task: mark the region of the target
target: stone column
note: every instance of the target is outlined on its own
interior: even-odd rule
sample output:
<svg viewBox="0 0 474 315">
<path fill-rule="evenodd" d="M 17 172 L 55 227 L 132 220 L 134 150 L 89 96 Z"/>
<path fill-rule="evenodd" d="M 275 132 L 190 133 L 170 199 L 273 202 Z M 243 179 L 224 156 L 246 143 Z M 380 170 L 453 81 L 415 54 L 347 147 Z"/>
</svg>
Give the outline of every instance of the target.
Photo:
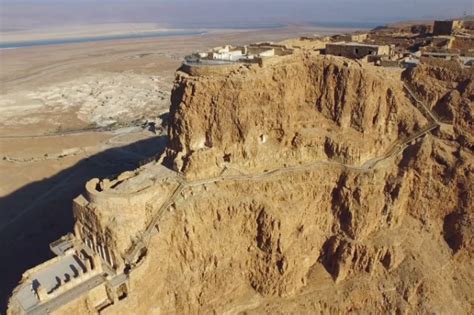
<svg viewBox="0 0 474 315">
<path fill-rule="evenodd" d="M 86 272 L 91 271 L 93 269 L 92 266 L 93 268 L 92 263 L 92 259 L 91 257 L 87 257 L 89 258 L 85 259 L 86 265 L 85 263 Z"/>
<path fill-rule="evenodd" d="M 81 227 L 79 223 L 77 221 L 76 224 L 74 226 L 74 233 L 77 239 L 82 239 Z"/>
<path fill-rule="evenodd" d="M 93 269 L 99 272 L 102 271 L 102 267 L 101 262 L 99 255 L 95 255 L 93 257 L 93 261 L 94 267 Z"/>
<path fill-rule="evenodd" d="M 104 258 L 103 250 L 102 245 L 103 244 L 98 244 L 98 252 L 101 258 Z"/>
<path fill-rule="evenodd" d="M 78 273 L 77 277 L 83 276 L 82 275 L 84 272 L 83 268 L 79 265 L 77 268 L 77 273 Z"/>
<path fill-rule="evenodd" d="M 36 290 L 36 291 L 39 301 L 44 301 L 48 299 L 48 294 L 46 290 L 47 289 L 40 285 L 39 286 Z"/>
<path fill-rule="evenodd" d="M 111 258 L 110 253 L 107 247 L 104 248 L 105 252 L 106 260 L 109 265 L 113 267 L 112 259 Z"/>
<path fill-rule="evenodd" d="M 92 248 L 94 252 L 98 252 L 97 245 L 97 240 L 95 235 L 93 233 L 92 235 Z"/>
</svg>

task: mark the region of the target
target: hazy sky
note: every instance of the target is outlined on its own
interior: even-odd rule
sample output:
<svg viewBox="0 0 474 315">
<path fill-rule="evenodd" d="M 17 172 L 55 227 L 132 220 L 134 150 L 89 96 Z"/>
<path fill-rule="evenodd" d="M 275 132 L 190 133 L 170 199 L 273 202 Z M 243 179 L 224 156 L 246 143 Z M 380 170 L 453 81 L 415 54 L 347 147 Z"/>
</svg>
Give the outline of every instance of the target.
<svg viewBox="0 0 474 315">
<path fill-rule="evenodd" d="M 0 0 L 0 16 L 3 29 L 21 27 L 29 27 L 70 24 L 125 22 L 152 22 L 170 26 L 178 26 L 194 25 L 203 27 L 239 24 L 310 22 L 336 22 L 383 23 L 402 20 L 419 19 L 451 18 L 473 13 L 474 0 L 252 0 L 129 0 Z"/>
</svg>

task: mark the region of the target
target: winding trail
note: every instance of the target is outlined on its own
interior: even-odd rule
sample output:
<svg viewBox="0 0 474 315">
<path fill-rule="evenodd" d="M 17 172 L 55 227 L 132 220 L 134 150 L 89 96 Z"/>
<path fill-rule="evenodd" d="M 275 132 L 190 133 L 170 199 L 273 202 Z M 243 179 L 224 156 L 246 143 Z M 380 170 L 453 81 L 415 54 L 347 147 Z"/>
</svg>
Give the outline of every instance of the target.
<svg viewBox="0 0 474 315">
<path fill-rule="evenodd" d="M 258 174 L 224 175 L 228 169 L 224 169 L 222 175 L 213 178 L 191 181 L 187 181 L 182 177 L 178 177 L 178 185 L 164 204 L 159 208 L 146 228 L 134 242 L 124 258 L 127 263 L 131 266 L 135 265 L 141 259 L 140 255 L 145 252 L 149 245 L 151 238 L 158 223 L 164 213 L 175 201 L 178 195 L 182 193 L 186 188 L 223 181 L 253 181 L 262 180 L 274 176 L 287 173 L 304 171 L 323 166 L 329 166 L 338 167 L 349 170 L 353 170 L 361 172 L 370 172 L 381 162 L 391 158 L 402 152 L 409 146 L 413 144 L 419 139 L 439 127 L 437 123 L 433 123 L 402 141 L 391 146 L 387 153 L 379 157 L 374 158 L 367 161 L 362 166 L 355 166 L 333 161 L 317 161 L 304 165 L 289 166 L 277 168 Z"/>
<path fill-rule="evenodd" d="M 420 99 L 417 95 L 410 83 L 405 80 L 403 80 L 403 85 L 405 89 L 408 93 L 411 98 L 419 105 L 423 108 L 423 113 L 427 116 L 429 116 L 430 120 L 434 122 L 435 123 L 440 124 L 440 120 L 434 115 L 426 104 L 422 101 Z"/>
<path fill-rule="evenodd" d="M 408 82 L 402 81 L 403 85 L 409 96 L 413 99 L 416 104 L 413 104 L 425 117 L 429 121 L 429 125 L 405 139 L 400 139 L 390 146 L 386 153 L 381 156 L 370 159 L 359 166 L 350 165 L 334 161 L 317 161 L 305 165 L 301 165 L 282 167 L 278 168 L 258 174 L 224 175 L 228 168 L 224 169 L 220 176 L 201 180 L 187 181 L 182 177 L 178 177 L 178 184 L 176 188 L 165 203 L 157 210 L 147 228 L 133 241 L 132 245 L 127 252 L 124 258 L 127 264 L 131 267 L 135 266 L 142 258 L 148 247 L 157 225 L 164 213 L 175 201 L 178 196 L 187 188 L 226 180 L 229 181 L 239 181 L 260 180 L 285 173 L 306 171 L 321 166 L 327 166 L 340 167 L 344 169 L 365 172 L 371 171 L 380 163 L 397 155 L 402 152 L 408 147 L 432 131 L 440 127 L 442 123 L 431 111 L 427 105 L 422 101 L 412 89 Z"/>
</svg>

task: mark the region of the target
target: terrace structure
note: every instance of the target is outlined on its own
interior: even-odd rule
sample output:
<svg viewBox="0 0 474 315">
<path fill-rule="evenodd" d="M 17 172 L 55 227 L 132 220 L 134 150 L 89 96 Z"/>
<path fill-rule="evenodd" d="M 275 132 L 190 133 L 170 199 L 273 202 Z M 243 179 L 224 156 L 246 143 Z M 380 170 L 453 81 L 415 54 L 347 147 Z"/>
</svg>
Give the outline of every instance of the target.
<svg viewBox="0 0 474 315">
<path fill-rule="evenodd" d="M 369 34 L 367 33 L 352 33 L 354 34 L 349 34 L 343 35 L 340 37 L 342 41 L 353 42 L 363 42 L 368 39 Z"/>
<path fill-rule="evenodd" d="M 88 302 L 97 312 L 126 298 L 130 289 L 129 284 L 129 271 L 137 266 L 141 252 L 134 252 L 134 256 L 129 254 L 136 247 L 133 238 L 139 238 L 144 230 L 154 233 L 156 230 L 151 222 L 156 218 L 158 209 L 178 183 L 172 179 L 168 180 L 176 174 L 165 167 L 151 163 L 150 170 L 145 175 L 137 176 L 135 172 L 124 172 L 114 180 L 104 179 L 105 180 L 93 179 L 87 183 L 85 193 L 73 200 L 73 212 L 75 221 L 74 234 L 69 234 L 50 244 L 50 249 L 57 256 L 25 272 L 19 285 L 12 294 L 11 305 L 17 314 L 45 314 L 67 305 L 81 298 L 86 298 Z M 120 221 L 115 214 L 122 209 L 133 209 L 133 211 L 121 211 Z"/>
<path fill-rule="evenodd" d="M 340 56 L 348 58 L 357 59 L 361 59 L 370 56 L 374 57 L 389 56 L 391 55 L 391 47 L 388 45 L 374 45 L 361 43 L 347 42 L 338 42 L 336 43 L 330 43 L 326 44 L 325 52 L 327 56 L 328 55 Z"/>
<path fill-rule="evenodd" d="M 31 314 L 42 314 L 47 313 L 79 297 L 89 293 L 90 290 L 101 286 L 105 289 L 108 280 L 114 278 L 115 274 L 109 269 L 104 267 L 104 262 L 101 258 L 82 243 L 72 233 L 50 244 L 50 248 L 57 256 L 27 271 L 23 274 L 20 286 L 16 289 L 13 295 L 12 302 L 18 313 Z M 112 302 L 114 297 L 110 294 L 98 299 L 100 300 L 96 306 L 99 308 L 103 305 Z"/>
<path fill-rule="evenodd" d="M 195 53 L 186 57 L 185 58 L 185 63 L 189 64 L 206 66 L 215 65 L 225 65 L 231 63 L 259 63 L 264 58 L 287 55 L 292 54 L 294 50 L 282 45 L 275 44 L 271 43 L 259 43 L 243 46 L 237 46 L 227 45 L 220 47 L 216 47 L 207 52 L 203 52 Z"/>
</svg>

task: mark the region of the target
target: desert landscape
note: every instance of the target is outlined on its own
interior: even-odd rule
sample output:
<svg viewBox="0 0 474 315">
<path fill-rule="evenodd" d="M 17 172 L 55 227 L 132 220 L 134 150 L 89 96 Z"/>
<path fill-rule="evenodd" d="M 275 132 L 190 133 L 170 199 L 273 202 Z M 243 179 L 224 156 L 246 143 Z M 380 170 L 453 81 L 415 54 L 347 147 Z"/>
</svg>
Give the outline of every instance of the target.
<svg viewBox="0 0 474 315">
<path fill-rule="evenodd" d="M 129 24 L 123 23 L 35 30 L 5 29 L 0 52 L 0 246 L 0 313 L 25 314 L 472 314 L 474 309 L 474 231 L 473 227 L 474 109 L 474 18 L 395 23 L 371 29 L 321 28 L 305 22 L 265 28 L 166 28 L 154 23 Z"/>
</svg>

